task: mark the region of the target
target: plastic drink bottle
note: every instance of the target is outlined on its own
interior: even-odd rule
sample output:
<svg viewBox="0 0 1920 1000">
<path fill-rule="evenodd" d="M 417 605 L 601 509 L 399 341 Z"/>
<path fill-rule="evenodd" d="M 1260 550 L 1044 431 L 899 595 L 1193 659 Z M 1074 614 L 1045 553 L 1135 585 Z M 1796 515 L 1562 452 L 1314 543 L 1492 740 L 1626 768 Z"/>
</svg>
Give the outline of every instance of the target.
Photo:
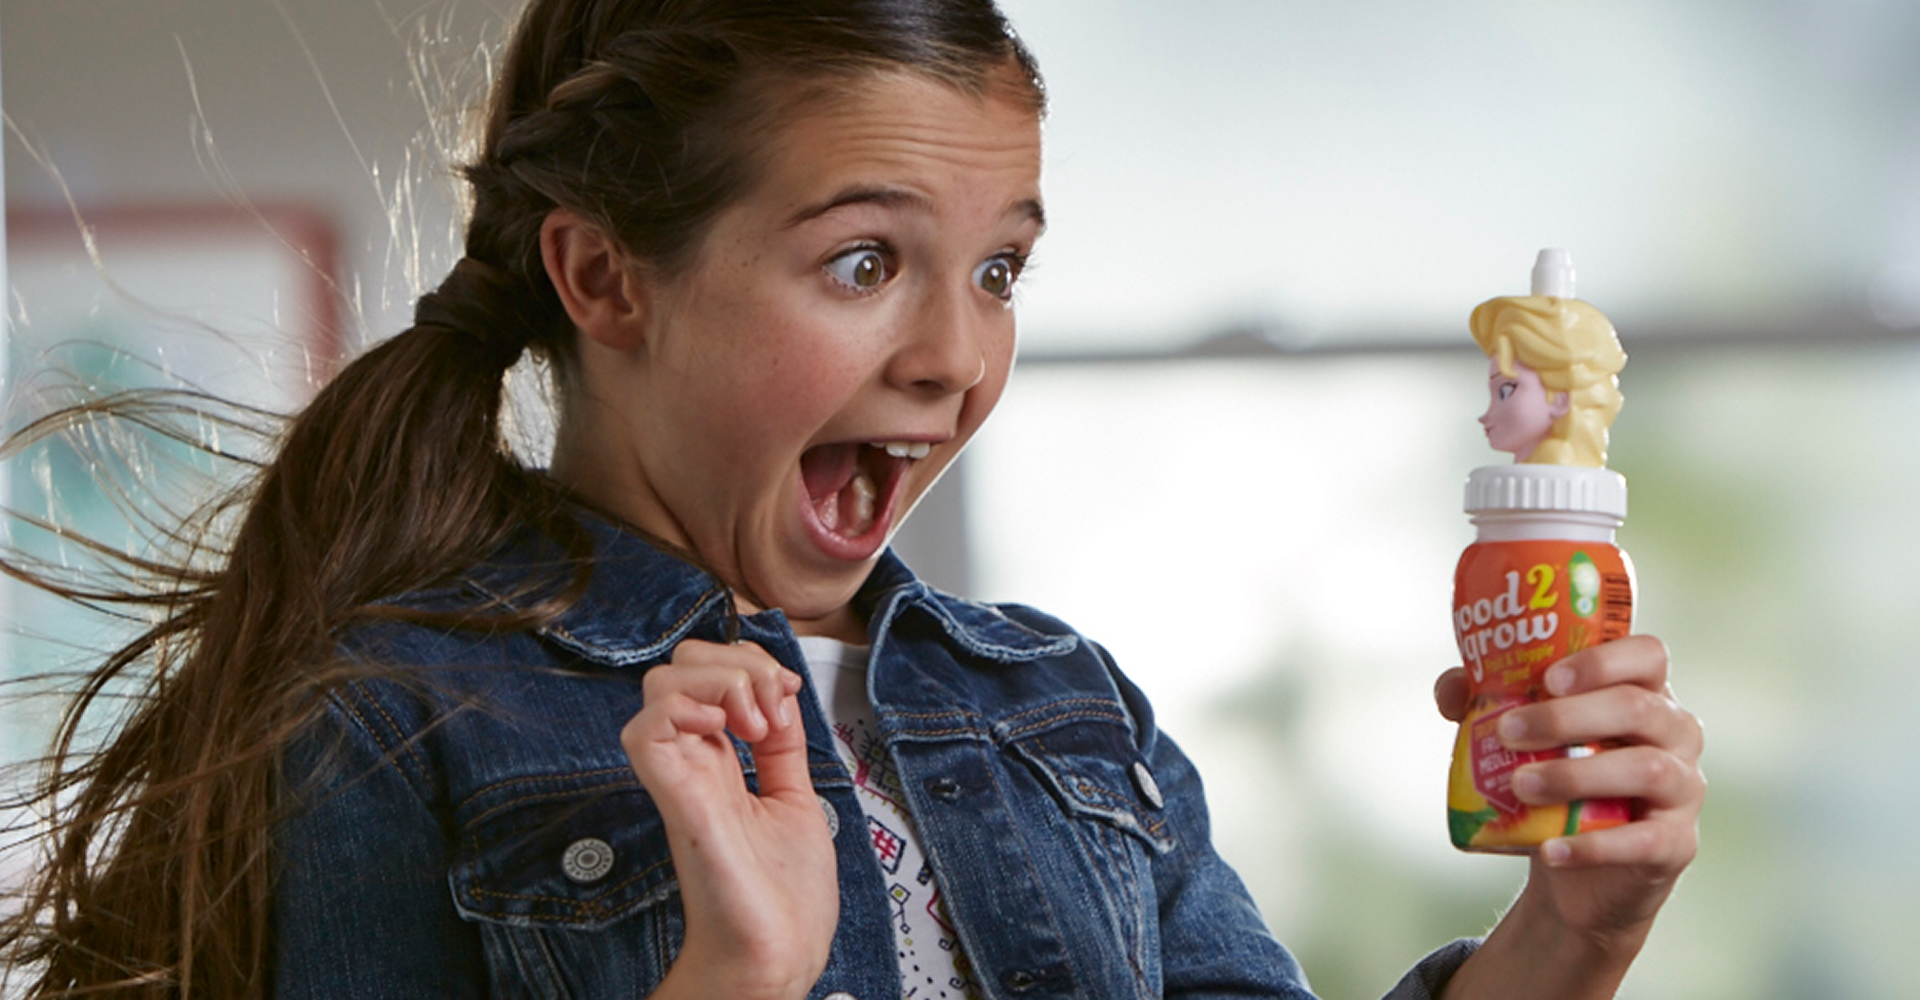
<svg viewBox="0 0 1920 1000">
<path fill-rule="evenodd" d="M 1498 720 L 1508 709 L 1543 699 L 1546 668 L 1568 654 L 1630 633 L 1634 587 L 1632 564 L 1613 539 L 1626 514 L 1625 478 L 1604 468 L 1517 464 L 1474 469 L 1468 480 L 1465 506 L 1477 530 L 1477 540 L 1461 555 L 1454 582 L 1453 627 L 1471 687 L 1469 706 L 1456 739 L 1449 784 L 1448 815 L 1452 843 L 1462 850 L 1526 854 L 1551 838 L 1619 825 L 1631 819 L 1627 799 L 1588 800 L 1560 806 L 1534 807 L 1520 802 L 1511 791 L 1514 769 L 1538 759 L 1591 754 L 1597 747 L 1573 746 L 1554 751 L 1518 753 L 1505 749 L 1496 735 Z"/>
</svg>

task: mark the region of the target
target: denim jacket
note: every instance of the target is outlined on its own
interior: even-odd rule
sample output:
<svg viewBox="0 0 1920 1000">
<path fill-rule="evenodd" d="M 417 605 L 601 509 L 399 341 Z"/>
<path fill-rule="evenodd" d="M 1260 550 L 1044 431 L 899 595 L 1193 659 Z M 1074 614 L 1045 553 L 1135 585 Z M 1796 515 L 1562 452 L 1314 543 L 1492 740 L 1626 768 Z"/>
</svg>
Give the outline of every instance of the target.
<svg viewBox="0 0 1920 1000">
<path fill-rule="evenodd" d="M 707 575 L 592 517 L 584 520 L 597 548 L 586 593 L 538 631 L 495 632 L 390 624 L 358 628 L 342 641 L 347 656 L 387 668 L 334 690 L 321 725 L 290 748 L 285 771 L 289 810 L 276 832 L 276 994 L 285 997 L 644 998 L 672 964 L 683 930 L 677 882 L 661 820 L 627 761 L 617 735 L 641 704 L 640 676 L 686 638 L 723 639 L 731 623 L 726 592 Z M 986 995 L 1000 998 L 1309 997 L 1301 969 L 1267 930 L 1241 882 L 1212 849 L 1199 775 L 1155 725 L 1148 704 L 1099 647 L 1028 607 L 979 605 L 934 592 L 888 554 L 856 599 L 870 621 L 870 698 L 955 928 Z M 888 898 L 862 810 L 809 683 L 800 698 L 813 782 L 836 834 L 841 914 L 828 965 L 809 996 L 822 1000 L 901 998 Z M 399 601 L 410 608 L 458 613 L 492 600 L 517 607 L 543 593 L 557 563 L 552 546 L 526 543 L 466 574 L 459 584 Z M 795 637 L 778 610 L 739 619 L 739 635 L 806 677 Z M 1432 954 L 1394 989 L 1394 998 L 1429 997 L 1472 948 L 1464 941 Z M 753 782 L 752 754 L 740 747 L 742 767 Z"/>
</svg>

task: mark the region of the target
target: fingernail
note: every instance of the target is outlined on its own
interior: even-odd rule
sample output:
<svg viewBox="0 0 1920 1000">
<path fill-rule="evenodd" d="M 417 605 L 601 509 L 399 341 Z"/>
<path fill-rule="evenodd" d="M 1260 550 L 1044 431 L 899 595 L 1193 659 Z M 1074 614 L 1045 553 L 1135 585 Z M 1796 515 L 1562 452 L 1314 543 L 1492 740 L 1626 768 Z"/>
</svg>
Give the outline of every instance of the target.
<svg viewBox="0 0 1920 1000">
<path fill-rule="evenodd" d="M 1527 730 L 1526 724 L 1521 717 L 1509 712 L 1500 719 L 1498 729 L 1500 737 L 1503 743 L 1511 744 L 1525 737 Z"/>
<path fill-rule="evenodd" d="M 1546 842 L 1541 848 L 1541 854 L 1545 862 L 1551 866 L 1557 866 L 1565 863 L 1571 858 L 1571 846 L 1563 839 L 1554 839 Z"/>
<path fill-rule="evenodd" d="M 777 709 L 778 722 L 781 728 L 789 727 L 792 723 L 791 700 L 783 698 L 778 704 Z"/>
<path fill-rule="evenodd" d="M 1574 673 L 1571 667 L 1556 665 L 1548 670 L 1544 678 L 1545 685 L 1549 693 L 1557 696 L 1566 694 L 1572 689 L 1574 681 Z"/>
<path fill-rule="evenodd" d="M 1513 779 L 1512 787 L 1516 795 L 1525 800 L 1531 801 L 1536 800 L 1544 793 L 1546 784 L 1544 777 L 1535 771 L 1529 770 L 1524 770 L 1516 773 Z"/>
</svg>

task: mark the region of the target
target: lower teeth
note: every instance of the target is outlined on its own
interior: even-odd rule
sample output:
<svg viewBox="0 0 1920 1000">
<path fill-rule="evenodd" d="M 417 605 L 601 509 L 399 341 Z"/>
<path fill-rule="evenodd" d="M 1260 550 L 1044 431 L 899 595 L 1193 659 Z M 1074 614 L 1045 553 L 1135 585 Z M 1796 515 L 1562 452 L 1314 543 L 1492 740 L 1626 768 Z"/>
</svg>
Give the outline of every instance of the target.
<svg viewBox="0 0 1920 1000">
<path fill-rule="evenodd" d="M 861 534 L 870 527 L 874 519 L 877 489 L 871 478 L 864 472 L 860 472 L 852 479 L 853 502 L 848 525 L 850 534 Z"/>
</svg>

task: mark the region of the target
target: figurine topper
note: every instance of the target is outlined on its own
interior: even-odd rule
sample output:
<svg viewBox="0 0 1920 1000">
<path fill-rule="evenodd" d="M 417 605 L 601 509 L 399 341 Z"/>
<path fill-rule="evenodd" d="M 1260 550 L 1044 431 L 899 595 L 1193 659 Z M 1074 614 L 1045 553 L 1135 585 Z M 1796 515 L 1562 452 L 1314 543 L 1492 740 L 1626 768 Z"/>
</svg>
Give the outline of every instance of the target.
<svg viewBox="0 0 1920 1000">
<path fill-rule="evenodd" d="M 1469 322 L 1473 337 L 1489 358 L 1489 407 L 1480 419 L 1493 448 L 1514 454 L 1516 462 L 1603 467 L 1606 461 L 1609 429 L 1623 402 L 1617 378 L 1627 359 L 1610 321 L 1594 307 L 1573 297 L 1573 269 L 1565 250 L 1542 250 L 1533 273 L 1532 296 L 1491 298 L 1474 309 Z"/>
</svg>

